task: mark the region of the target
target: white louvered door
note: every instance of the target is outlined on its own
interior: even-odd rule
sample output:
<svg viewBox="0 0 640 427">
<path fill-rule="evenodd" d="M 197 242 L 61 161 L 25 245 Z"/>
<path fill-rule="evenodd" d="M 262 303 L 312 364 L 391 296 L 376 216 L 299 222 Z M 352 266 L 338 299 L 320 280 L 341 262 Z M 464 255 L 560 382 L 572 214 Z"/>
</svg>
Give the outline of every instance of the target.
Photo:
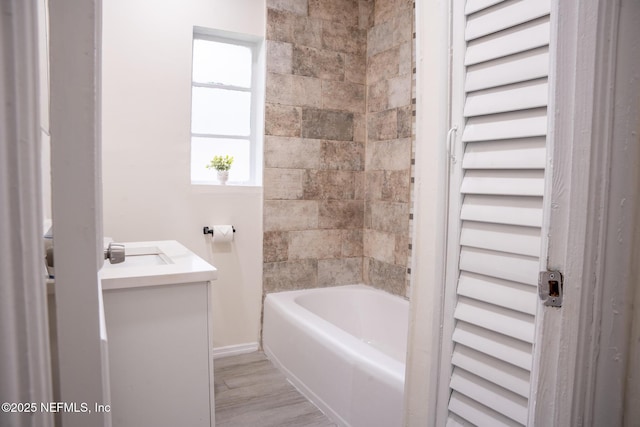
<svg viewBox="0 0 640 427">
<path fill-rule="evenodd" d="M 450 360 L 449 399 L 445 414 L 447 425 L 518 426 L 527 425 L 537 304 L 537 280 L 542 252 L 541 237 L 545 178 L 550 22 L 550 0 L 467 0 L 464 9 L 456 10 L 462 2 L 454 1 L 454 19 L 459 24 L 453 29 L 465 33 L 454 48 L 454 62 L 453 117 L 458 126 L 457 138 L 458 153 L 454 162 L 451 208 L 458 215 L 452 222 L 449 258 L 449 285 L 452 299 L 444 330 L 452 340 L 444 345 L 446 358 Z"/>
</svg>

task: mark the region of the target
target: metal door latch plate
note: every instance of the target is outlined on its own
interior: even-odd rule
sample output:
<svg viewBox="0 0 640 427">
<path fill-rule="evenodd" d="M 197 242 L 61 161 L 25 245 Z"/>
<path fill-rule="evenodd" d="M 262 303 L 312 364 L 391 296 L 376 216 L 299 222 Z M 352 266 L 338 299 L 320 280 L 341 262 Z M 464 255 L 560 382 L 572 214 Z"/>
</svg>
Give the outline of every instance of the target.
<svg viewBox="0 0 640 427">
<path fill-rule="evenodd" d="M 539 275 L 538 288 L 540 298 L 546 306 L 561 307 L 563 299 L 563 277 L 561 272 L 557 271 L 541 271 Z"/>
</svg>

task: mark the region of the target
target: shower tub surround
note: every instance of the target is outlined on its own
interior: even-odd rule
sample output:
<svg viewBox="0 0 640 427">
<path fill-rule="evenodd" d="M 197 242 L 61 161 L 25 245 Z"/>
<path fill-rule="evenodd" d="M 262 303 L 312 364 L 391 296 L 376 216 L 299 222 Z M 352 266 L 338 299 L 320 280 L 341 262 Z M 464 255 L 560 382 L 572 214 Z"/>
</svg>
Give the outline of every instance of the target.
<svg viewBox="0 0 640 427">
<path fill-rule="evenodd" d="M 342 426 L 400 426 L 402 418 L 408 322 L 408 302 L 404 299 L 364 285 L 350 285 L 328 288 L 292 291 L 268 294 L 265 300 L 263 342 L 264 352 L 285 374 L 292 383 L 330 418 Z"/>
<path fill-rule="evenodd" d="M 413 110 L 412 102 L 413 2 L 408 0 L 269 0 L 267 15 L 267 68 L 265 126 L 264 215 L 264 258 L 263 281 L 264 293 L 364 282 L 398 295 L 408 296 L 407 277 L 408 262 Z"/>
</svg>

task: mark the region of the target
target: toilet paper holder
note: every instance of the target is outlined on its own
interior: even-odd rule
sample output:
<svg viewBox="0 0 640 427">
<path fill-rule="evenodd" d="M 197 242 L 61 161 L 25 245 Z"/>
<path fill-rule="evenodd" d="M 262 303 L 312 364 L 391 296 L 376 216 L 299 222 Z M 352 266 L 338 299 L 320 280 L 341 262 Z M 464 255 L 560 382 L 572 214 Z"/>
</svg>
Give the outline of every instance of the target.
<svg viewBox="0 0 640 427">
<path fill-rule="evenodd" d="M 203 234 L 208 235 L 206 234 L 210 234 L 212 237 L 214 233 L 214 232 L 213 228 L 211 228 L 207 226 L 203 227 Z M 235 227 L 232 226 L 233 233 L 237 232 L 236 231 Z"/>
</svg>

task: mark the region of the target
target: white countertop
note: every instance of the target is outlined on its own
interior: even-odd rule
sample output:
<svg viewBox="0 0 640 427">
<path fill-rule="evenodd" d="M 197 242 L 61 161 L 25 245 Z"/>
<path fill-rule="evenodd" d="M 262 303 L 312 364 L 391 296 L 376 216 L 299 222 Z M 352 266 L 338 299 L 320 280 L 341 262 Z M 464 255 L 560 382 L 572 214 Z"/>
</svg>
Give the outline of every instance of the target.
<svg viewBox="0 0 640 427">
<path fill-rule="evenodd" d="M 176 241 L 171 240 L 165 241 L 125 242 L 125 254 L 130 254 L 130 262 L 125 261 L 119 264 L 110 264 L 107 260 L 99 274 L 102 284 L 103 291 L 126 288 L 211 281 L 217 279 L 217 269 Z M 148 253 L 152 254 L 145 259 L 155 260 L 164 263 L 160 265 L 149 262 L 138 262 L 140 255 L 144 256 Z M 155 258 L 153 254 L 158 254 Z"/>
</svg>

